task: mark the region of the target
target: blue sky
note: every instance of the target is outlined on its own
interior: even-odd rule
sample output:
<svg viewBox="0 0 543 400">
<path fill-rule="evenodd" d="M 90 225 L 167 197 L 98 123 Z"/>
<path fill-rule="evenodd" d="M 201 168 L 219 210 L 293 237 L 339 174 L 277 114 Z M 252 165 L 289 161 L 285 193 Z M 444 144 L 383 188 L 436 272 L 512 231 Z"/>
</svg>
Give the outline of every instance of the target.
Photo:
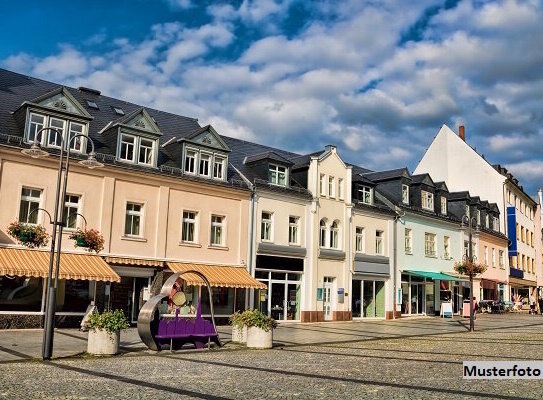
<svg viewBox="0 0 543 400">
<path fill-rule="evenodd" d="M 220 133 L 303 153 L 315 151 L 334 143 L 347 161 L 377 170 L 406 166 L 413 169 L 443 122 L 456 132 L 461 124 L 466 126 L 467 141 L 493 163 L 501 163 L 513 172 L 532 196 L 543 183 L 543 14 L 541 1 L 420 0 L 416 2 L 394 1 L 353 1 L 241 0 L 234 2 L 179 0 L 94 1 L 10 2 L 1 5 L 4 33 L 0 38 L 0 67 L 72 86 L 89 86 L 115 97 L 199 119 L 201 124 L 211 123 Z"/>
</svg>

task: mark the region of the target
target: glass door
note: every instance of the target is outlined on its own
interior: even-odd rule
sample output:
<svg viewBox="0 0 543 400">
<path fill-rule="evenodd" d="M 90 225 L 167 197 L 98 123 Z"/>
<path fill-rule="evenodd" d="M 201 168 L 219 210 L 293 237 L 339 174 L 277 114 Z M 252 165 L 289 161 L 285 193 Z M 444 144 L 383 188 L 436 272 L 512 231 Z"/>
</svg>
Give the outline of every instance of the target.
<svg viewBox="0 0 543 400">
<path fill-rule="evenodd" d="M 284 283 L 276 282 L 272 281 L 271 286 L 271 296 L 270 300 L 271 312 L 271 317 L 277 320 L 285 320 L 285 307 L 286 303 L 285 290 L 286 288 Z"/>
<path fill-rule="evenodd" d="M 422 314 L 424 311 L 424 284 L 418 283 L 411 283 L 411 314 Z"/>
<path fill-rule="evenodd" d="M 353 280 L 352 285 L 352 314 L 353 318 L 357 318 L 361 317 L 361 303 L 362 305 L 361 297 L 362 299 L 361 287 L 362 281 L 357 280 Z"/>
<path fill-rule="evenodd" d="M 289 283 L 287 286 L 287 291 L 288 289 L 287 295 L 286 316 L 286 320 L 300 320 L 300 307 L 299 309 L 300 301 L 300 284 L 295 284 Z"/>
<path fill-rule="evenodd" d="M 374 281 L 363 281 L 363 317 L 375 317 L 375 312 L 374 291 Z"/>
<path fill-rule="evenodd" d="M 323 302 L 324 320 L 333 320 L 332 311 L 332 292 L 333 278 L 329 277 L 324 278 L 323 298 Z"/>
</svg>

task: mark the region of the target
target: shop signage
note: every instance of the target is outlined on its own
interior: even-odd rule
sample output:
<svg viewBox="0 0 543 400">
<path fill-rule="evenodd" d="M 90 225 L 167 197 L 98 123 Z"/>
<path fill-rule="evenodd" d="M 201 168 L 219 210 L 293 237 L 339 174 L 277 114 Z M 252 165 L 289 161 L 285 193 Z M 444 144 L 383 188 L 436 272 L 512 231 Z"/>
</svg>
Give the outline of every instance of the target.
<svg viewBox="0 0 543 400">
<path fill-rule="evenodd" d="M 338 303 L 344 303 L 344 299 L 345 295 L 344 288 L 338 288 L 337 295 L 338 293 Z"/>
</svg>

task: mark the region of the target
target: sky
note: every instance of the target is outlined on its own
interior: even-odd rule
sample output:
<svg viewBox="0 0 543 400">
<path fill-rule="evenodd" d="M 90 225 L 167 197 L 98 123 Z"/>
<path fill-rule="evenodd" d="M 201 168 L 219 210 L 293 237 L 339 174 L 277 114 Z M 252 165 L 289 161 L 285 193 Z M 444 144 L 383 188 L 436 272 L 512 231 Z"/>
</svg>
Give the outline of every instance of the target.
<svg viewBox="0 0 543 400">
<path fill-rule="evenodd" d="M 374 0 L 360 1 L 241 0 L 232 2 L 183 0 L 51 1 L 2 2 L 3 28 L 0 37 L 0 67 L 74 87 L 83 86 L 97 89 L 106 95 L 198 119 L 201 125 L 210 123 L 221 134 L 301 153 L 315 152 L 333 143 L 345 161 L 377 171 L 405 166 L 413 170 L 443 123 L 457 133 L 459 125 L 465 125 L 467 142 L 492 163 L 502 164 L 518 178 L 527 193 L 534 195 L 543 182 L 543 1 Z"/>
</svg>

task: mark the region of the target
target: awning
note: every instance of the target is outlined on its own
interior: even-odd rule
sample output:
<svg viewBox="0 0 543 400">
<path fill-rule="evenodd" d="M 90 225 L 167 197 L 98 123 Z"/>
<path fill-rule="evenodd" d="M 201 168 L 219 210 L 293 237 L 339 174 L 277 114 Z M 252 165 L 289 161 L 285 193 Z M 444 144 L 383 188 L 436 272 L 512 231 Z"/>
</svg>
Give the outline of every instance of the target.
<svg viewBox="0 0 543 400">
<path fill-rule="evenodd" d="M 512 277 L 510 275 L 509 280 L 509 284 L 521 286 L 536 287 L 537 285 L 536 281 L 534 281 L 523 279 Z"/>
<path fill-rule="evenodd" d="M 451 281 L 467 281 L 467 279 L 454 276 L 438 272 L 421 271 L 408 270 L 404 271 L 402 271 L 416 276 L 430 279 L 434 280 Z"/>
<path fill-rule="evenodd" d="M 202 273 L 209 281 L 211 286 L 220 287 L 246 288 L 261 289 L 268 287 L 263 283 L 251 277 L 244 267 L 188 263 L 178 262 L 167 262 L 168 267 L 174 272 L 183 272 L 193 270 Z M 195 285 L 202 286 L 206 283 L 197 275 L 188 273 L 181 277 L 190 285 Z"/>
<path fill-rule="evenodd" d="M 102 258 L 98 255 L 84 254 L 62 253 L 60 258 L 59 273 L 59 279 L 119 282 L 120 278 Z M 0 275 L 6 275 L 47 278 L 49 269 L 50 252 L 46 251 L 14 248 L 0 248 Z"/>
<path fill-rule="evenodd" d="M 160 268 L 164 266 L 164 262 L 159 260 L 139 259 L 134 258 L 116 257 L 110 257 L 105 257 L 105 261 L 110 264 L 119 265 L 141 266 L 144 267 Z"/>
</svg>

